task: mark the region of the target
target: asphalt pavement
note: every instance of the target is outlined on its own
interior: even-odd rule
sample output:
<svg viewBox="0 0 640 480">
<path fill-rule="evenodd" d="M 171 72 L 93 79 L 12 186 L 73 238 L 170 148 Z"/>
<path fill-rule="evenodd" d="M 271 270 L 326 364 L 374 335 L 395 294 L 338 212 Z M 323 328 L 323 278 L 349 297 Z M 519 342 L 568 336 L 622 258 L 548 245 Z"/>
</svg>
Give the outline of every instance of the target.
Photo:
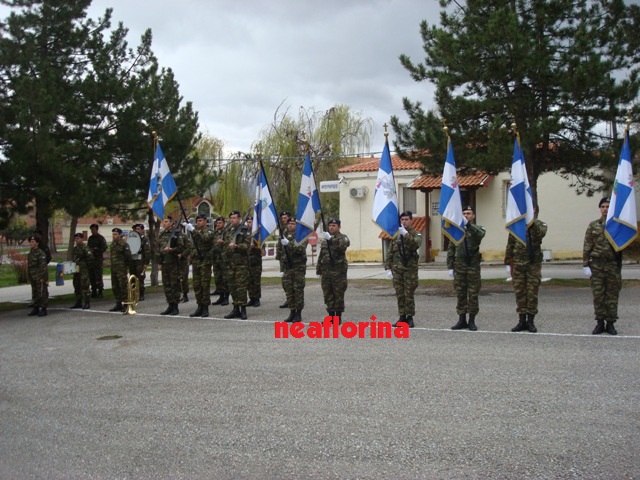
<svg viewBox="0 0 640 480">
<path fill-rule="evenodd" d="M 640 286 L 630 286 L 621 291 L 619 336 L 592 336 L 593 320 L 590 288 L 542 284 L 537 334 L 509 332 L 517 320 L 512 286 L 507 282 L 487 282 L 481 293 L 477 332 L 449 330 L 456 319 L 454 290 L 447 284 L 418 287 L 416 325 L 408 338 L 274 338 L 274 321 L 283 319 L 288 311 L 278 308 L 284 297 L 279 284 L 263 286 L 262 306 L 248 309 L 248 321 L 223 319 L 230 307 L 210 306 L 211 318 L 189 318 L 196 302 L 181 304 L 179 317 L 158 315 L 166 307 L 163 294 L 153 294 L 138 305 L 136 316 L 108 312 L 112 302 L 94 301 L 90 311 L 51 307 L 47 317 L 28 317 L 26 307 L 0 314 L 0 478 L 13 479 L 468 479 L 640 479 L 640 375 L 640 325 L 638 321 Z M 368 282 L 366 278 L 384 278 L 380 266 L 351 267 L 348 293 L 345 322 L 392 321 L 397 317 L 392 282 Z M 311 277 L 305 289 L 304 327 L 325 317 L 319 282 Z M 545 277 L 558 270 L 561 278 L 581 278 L 581 265 L 544 265 Z M 448 278 L 444 267 L 421 270 L 421 278 Z M 484 278 L 503 278 L 504 268 L 498 265 L 483 269 Z M 622 271 L 636 279 L 639 269 L 632 265 Z M 277 269 L 268 268 L 264 276 L 277 276 Z"/>
</svg>

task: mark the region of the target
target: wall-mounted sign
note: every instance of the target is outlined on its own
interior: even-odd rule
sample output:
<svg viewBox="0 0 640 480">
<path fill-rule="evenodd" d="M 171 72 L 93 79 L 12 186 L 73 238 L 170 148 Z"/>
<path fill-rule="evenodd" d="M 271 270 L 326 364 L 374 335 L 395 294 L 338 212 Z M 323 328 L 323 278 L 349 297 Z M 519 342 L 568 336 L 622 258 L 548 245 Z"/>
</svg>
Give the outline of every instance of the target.
<svg viewBox="0 0 640 480">
<path fill-rule="evenodd" d="M 340 189 L 339 185 L 340 181 L 339 180 L 335 180 L 331 181 L 321 181 L 319 191 L 323 193 L 331 193 L 329 192 L 338 193 Z"/>
</svg>

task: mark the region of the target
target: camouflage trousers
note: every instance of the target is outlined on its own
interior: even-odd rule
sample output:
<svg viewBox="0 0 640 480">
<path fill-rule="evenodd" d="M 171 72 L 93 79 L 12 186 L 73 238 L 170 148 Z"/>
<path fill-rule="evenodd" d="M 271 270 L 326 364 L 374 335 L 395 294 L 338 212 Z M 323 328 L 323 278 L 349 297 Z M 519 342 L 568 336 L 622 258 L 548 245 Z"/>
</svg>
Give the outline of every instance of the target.
<svg viewBox="0 0 640 480">
<path fill-rule="evenodd" d="M 303 264 L 286 269 L 282 278 L 282 283 L 285 293 L 289 310 L 302 310 L 304 307 L 304 290 L 306 282 L 305 276 L 306 274 L 306 264 Z"/>
<path fill-rule="evenodd" d="M 454 270 L 454 284 L 457 296 L 457 300 L 456 311 L 458 315 L 467 314 L 477 315 L 479 311 L 479 293 L 481 286 L 481 274 L 480 265 L 459 265 L 456 263 Z"/>
<path fill-rule="evenodd" d="M 179 279 L 180 291 L 185 295 L 189 293 L 189 262 L 187 258 L 182 258 L 180 262 L 179 273 Z"/>
<path fill-rule="evenodd" d="M 91 290 L 101 290 L 104 288 L 103 277 L 103 258 L 101 257 L 97 259 L 95 258 L 89 262 L 89 279 L 90 277 Z"/>
<path fill-rule="evenodd" d="M 226 279 L 226 265 L 222 262 L 213 262 L 213 271 L 215 286 L 215 290 L 219 292 L 228 292 L 228 287 Z"/>
<path fill-rule="evenodd" d="M 195 258 L 192 262 L 193 288 L 198 305 L 210 305 L 210 291 L 212 272 L 211 262 L 202 262 Z"/>
<path fill-rule="evenodd" d="M 141 260 L 133 260 L 130 266 L 129 271 L 130 275 L 136 275 L 139 281 L 140 294 L 143 295 L 145 291 L 144 282 L 146 278 L 146 274 L 143 268 L 144 266 Z"/>
<path fill-rule="evenodd" d="M 262 262 L 260 258 L 260 261 L 249 261 L 248 282 L 248 295 L 249 299 L 261 299 L 261 286 L 262 266 Z"/>
<path fill-rule="evenodd" d="M 175 263 L 163 264 L 161 273 L 162 281 L 167 303 L 172 304 L 178 304 L 180 301 L 180 280 L 179 265 Z"/>
<path fill-rule="evenodd" d="M 247 302 L 248 269 L 248 263 L 231 263 L 227 264 L 226 277 L 228 283 L 229 291 L 231 295 L 233 305 L 238 306 L 246 306 Z"/>
<path fill-rule="evenodd" d="M 517 309 L 517 314 L 529 314 L 536 315 L 538 312 L 538 293 L 541 280 L 541 263 L 535 263 L 533 264 L 514 264 L 512 268 L 512 277 L 513 285 L 516 297 Z"/>
<path fill-rule="evenodd" d="M 120 303 L 124 301 L 127 291 L 128 273 L 126 267 L 120 267 L 112 266 L 111 271 L 111 278 L 113 294 L 116 302 Z"/>
<path fill-rule="evenodd" d="M 74 273 L 73 277 L 73 281 L 74 293 L 77 300 L 82 300 L 84 295 L 85 300 L 88 300 L 90 293 L 90 282 L 88 269 L 81 268 L 79 272 Z"/>
<path fill-rule="evenodd" d="M 615 322 L 618 318 L 618 303 L 619 295 L 622 285 L 621 274 L 621 270 L 615 262 L 599 263 L 601 262 L 592 262 L 591 267 L 592 274 L 591 281 L 595 318 Z"/>
<path fill-rule="evenodd" d="M 344 298 L 347 287 L 347 270 L 342 271 L 330 270 L 321 274 L 321 286 L 323 291 L 324 301 L 328 312 L 336 312 L 341 313 L 345 311 L 345 307 Z"/>
<path fill-rule="evenodd" d="M 393 265 L 393 284 L 396 294 L 399 315 L 415 316 L 415 300 L 414 295 L 418 285 L 418 269 L 417 264 L 405 266 L 401 263 Z"/>
<path fill-rule="evenodd" d="M 32 302 L 34 307 L 42 307 L 46 308 L 48 305 L 48 299 L 49 295 L 48 290 L 48 279 L 41 279 L 37 280 L 30 280 L 32 291 Z"/>
</svg>

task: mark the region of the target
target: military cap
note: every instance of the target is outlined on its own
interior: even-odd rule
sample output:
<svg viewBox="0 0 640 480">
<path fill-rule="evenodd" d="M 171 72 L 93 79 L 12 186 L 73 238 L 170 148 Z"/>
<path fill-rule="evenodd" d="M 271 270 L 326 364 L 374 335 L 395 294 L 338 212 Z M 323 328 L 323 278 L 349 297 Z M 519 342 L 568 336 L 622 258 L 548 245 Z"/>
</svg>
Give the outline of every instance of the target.
<svg viewBox="0 0 640 480">
<path fill-rule="evenodd" d="M 208 218 L 206 214 L 202 213 L 204 214 L 200 214 L 195 218 L 201 218 L 206 220 Z"/>
<path fill-rule="evenodd" d="M 475 211 L 473 207 L 469 205 L 467 205 L 462 208 L 463 213 L 465 211 L 470 211 L 474 213 L 475 213 Z"/>
<path fill-rule="evenodd" d="M 230 212 L 229 216 L 235 215 L 240 216 L 241 216 L 241 214 L 238 210 L 234 210 Z"/>
<path fill-rule="evenodd" d="M 84 236 L 83 234 L 78 232 L 79 233 L 75 233 L 74 236 L 74 238 L 83 238 Z"/>
<path fill-rule="evenodd" d="M 296 217 L 292 216 L 291 216 L 288 221 L 288 223 L 294 222 L 294 224 L 297 220 Z"/>
<path fill-rule="evenodd" d="M 116 227 L 117 228 L 113 228 L 112 231 L 112 232 L 116 232 L 120 234 L 124 233 L 123 232 L 121 229 Z"/>
<path fill-rule="evenodd" d="M 95 223 L 94 223 L 90 225 L 90 229 L 96 228 L 97 230 L 99 227 L 99 225 Z"/>
<path fill-rule="evenodd" d="M 292 213 L 288 211 L 282 211 L 280 214 L 281 217 L 285 215 L 288 216 L 292 216 Z"/>
<path fill-rule="evenodd" d="M 218 222 L 216 221 L 220 221 L 225 222 L 225 218 L 221 216 L 219 217 L 217 217 L 215 221 Z"/>
<path fill-rule="evenodd" d="M 599 202 L 599 207 L 601 207 L 603 203 L 610 203 L 610 198 L 608 197 L 603 197 Z"/>
<path fill-rule="evenodd" d="M 341 221 L 337 217 L 333 217 L 329 219 L 327 223 L 328 225 L 332 224 L 341 225 Z"/>
</svg>

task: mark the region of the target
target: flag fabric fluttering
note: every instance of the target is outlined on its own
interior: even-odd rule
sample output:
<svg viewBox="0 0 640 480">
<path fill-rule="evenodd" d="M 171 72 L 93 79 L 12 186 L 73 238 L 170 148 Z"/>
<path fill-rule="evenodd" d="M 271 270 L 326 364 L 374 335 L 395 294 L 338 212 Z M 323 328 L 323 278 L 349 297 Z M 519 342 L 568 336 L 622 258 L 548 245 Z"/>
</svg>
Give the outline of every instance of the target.
<svg viewBox="0 0 640 480">
<path fill-rule="evenodd" d="M 258 176 L 256 190 L 256 201 L 254 209 L 254 219 L 251 234 L 261 248 L 268 237 L 274 232 L 277 227 L 277 214 L 271 193 L 268 184 L 264 168 L 261 161 Z"/>
<path fill-rule="evenodd" d="M 314 232 L 315 221 L 317 212 L 319 212 L 321 208 L 319 195 L 316 186 L 314 174 L 309 154 L 307 154 L 305 160 L 302 175 L 296 216 L 297 220 L 296 238 L 296 242 L 300 243 Z"/>
<path fill-rule="evenodd" d="M 515 239 L 525 245 L 527 242 L 527 228 L 534 220 L 534 214 L 533 197 L 529 183 L 526 168 L 525 160 L 521 150 L 518 136 L 514 143 L 514 148 L 511 173 L 510 185 L 507 197 L 506 218 L 506 228 Z"/>
<path fill-rule="evenodd" d="M 399 227 L 399 216 L 397 192 L 393 172 L 388 140 L 385 139 L 385 143 L 382 155 L 380 160 L 374 196 L 372 219 L 384 232 L 393 238 L 397 234 Z"/>
<path fill-rule="evenodd" d="M 612 246 L 616 252 L 621 251 L 634 241 L 638 234 L 637 223 L 637 214 L 634 187 L 634 183 L 629 143 L 629 133 L 627 129 L 618 165 L 605 226 L 605 234 Z"/>
<path fill-rule="evenodd" d="M 166 204 L 177 194 L 177 187 L 159 143 L 156 149 L 150 180 L 150 183 L 147 202 L 149 206 L 153 211 L 156 217 L 161 220 L 164 219 L 165 214 L 164 211 Z"/>
<path fill-rule="evenodd" d="M 452 144 L 450 137 L 448 140 L 446 161 L 443 170 L 441 194 L 439 208 L 439 213 L 441 217 L 441 224 L 443 232 L 455 245 L 459 245 L 464 239 L 465 235 L 465 228 L 467 221 L 463 215 L 462 202 L 457 174 L 455 161 Z"/>
</svg>

